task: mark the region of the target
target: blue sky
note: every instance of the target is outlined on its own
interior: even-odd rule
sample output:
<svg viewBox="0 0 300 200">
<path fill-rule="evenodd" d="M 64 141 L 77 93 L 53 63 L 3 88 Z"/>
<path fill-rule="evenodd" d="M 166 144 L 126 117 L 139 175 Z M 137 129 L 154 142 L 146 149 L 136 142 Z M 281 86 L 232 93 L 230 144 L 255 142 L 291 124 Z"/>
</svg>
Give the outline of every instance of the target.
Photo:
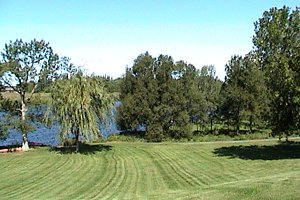
<svg viewBox="0 0 300 200">
<path fill-rule="evenodd" d="M 171 0 L 122 0 L 64 0 L 34 1 L 0 0 L 0 51 L 4 48 L 5 43 L 18 38 L 28 41 L 35 38 L 48 41 L 56 53 L 62 56 L 68 56 L 75 65 L 80 65 L 97 74 L 106 74 L 116 78 L 124 74 L 126 65 L 131 67 L 135 58 L 140 54 L 147 51 L 154 56 L 161 54 L 171 55 L 175 61 L 183 60 L 194 65 L 198 68 L 211 64 L 215 65 L 218 76 L 223 79 L 225 74 L 224 66 L 233 54 L 243 55 L 252 49 L 252 37 L 254 33 L 254 22 L 262 16 L 263 12 L 274 6 L 279 7 L 286 5 L 294 9 L 297 4 L 296 0 L 285 1 L 277 0 L 253 0 L 249 1 L 239 0 Z"/>
</svg>

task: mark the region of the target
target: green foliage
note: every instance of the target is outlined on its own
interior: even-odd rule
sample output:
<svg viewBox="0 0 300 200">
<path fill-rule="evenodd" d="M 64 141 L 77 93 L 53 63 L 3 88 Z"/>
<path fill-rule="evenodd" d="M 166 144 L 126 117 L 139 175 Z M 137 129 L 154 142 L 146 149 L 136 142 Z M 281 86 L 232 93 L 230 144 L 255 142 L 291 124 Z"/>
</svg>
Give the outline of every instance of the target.
<svg viewBox="0 0 300 200">
<path fill-rule="evenodd" d="M 261 120 L 262 112 L 267 110 L 267 91 L 264 79 L 264 75 L 262 71 L 258 68 L 258 64 L 256 61 L 256 54 L 250 53 L 244 57 L 238 56 L 233 56 L 229 62 L 226 66 L 226 75 L 222 90 L 224 100 L 222 108 L 223 115 L 227 120 L 231 119 L 235 122 L 237 134 L 239 133 L 241 120 L 249 115 L 250 121 L 250 132 L 252 129 L 254 118 Z"/>
<path fill-rule="evenodd" d="M 196 142 L 205 142 L 224 141 L 232 141 L 247 140 L 251 140 L 270 139 L 276 139 L 270 134 L 271 132 L 271 130 L 266 129 L 261 130 L 253 131 L 251 133 L 246 130 L 240 130 L 240 134 L 237 135 L 235 131 L 234 130 L 230 132 L 229 133 L 227 129 L 218 128 L 220 129 L 216 130 L 213 134 L 209 133 L 195 134 L 192 139 Z"/>
<path fill-rule="evenodd" d="M 54 53 L 49 44 L 43 40 L 39 41 L 35 39 L 29 42 L 24 42 L 18 39 L 14 42 L 10 41 L 10 43 L 5 45 L 3 52 L 1 52 L 2 58 L 0 65 L 0 80 L 3 85 L 11 88 L 19 95 L 20 103 L 19 107 L 14 110 L 18 109 L 21 122 L 16 124 L 19 125 L 18 129 L 21 130 L 23 141 L 23 150 L 29 150 L 27 134 L 31 129 L 29 123 L 26 118 L 29 103 L 38 86 L 44 81 L 54 78 L 59 67 L 60 61 L 58 55 Z M 16 104 L 5 103 L 4 107 L 11 106 Z"/>
<path fill-rule="evenodd" d="M 122 104 L 118 110 L 118 123 L 121 128 L 127 131 L 133 131 L 140 125 L 146 126 L 146 133 L 145 138 L 149 141 L 153 141 L 158 142 L 169 136 L 175 136 L 179 135 L 183 137 L 189 137 L 185 128 L 190 122 L 191 115 L 195 114 L 199 105 L 203 99 L 199 95 L 197 86 L 194 82 L 197 76 L 195 67 L 182 61 L 175 63 L 170 56 L 162 55 L 155 59 L 147 53 L 141 55 L 136 59 L 132 68 L 128 68 L 124 77 L 120 96 Z M 177 127 L 175 132 L 171 127 Z"/>
<path fill-rule="evenodd" d="M 211 130 L 212 132 L 213 121 L 218 118 L 217 113 L 219 106 L 220 108 L 221 100 L 221 96 L 220 94 L 222 85 L 222 81 L 220 81 L 217 76 L 216 78 L 216 73 L 215 69 L 213 65 L 209 65 L 211 66 L 203 66 L 200 71 L 197 77 L 196 84 L 197 84 L 197 88 L 194 94 L 198 96 L 199 100 L 197 104 L 195 104 L 196 108 L 195 113 L 190 116 L 193 116 L 195 120 L 192 122 L 197 122 L 198 124 L 203 125 L 210 121 L 211 126 Z"/>
<path fill-rule="evenodd" d="M 140 137 L 135 136 L 130 134 L 129 135 L 119 134 L 111 134 L 113 135 L 109 135 L 109 137 L 105 140 L 108 142 L 144 142 L 144 139 Z"/>
<path fill-rule="evenodd" d="M 120 93 L 121 87 L 122 78 L 113 79 L 112 77 L 108 76 L 98 76 L 99 78 L 103 80 L 106 88 L 109 93 Z"/>
<path fill-rule="evenodd" d="M 269 90 L 270 90 L 271 123 L 275 134 L 288 134 L 295 130 L 299 129 L 300 121 L 300 103 L 299 99 L 300 93 L 300 55 L 299 51 L 300 39 L 300 8 L 291 11 L 287 6 L 279 9 L 275 8 L 272 8 L 268 11 L 264 12 L 263 16 L 255 23 L 255 34 L 253 40 L 257 54 L 258 54 L 261 68 L 265 73 Z"/>
<path fill-rule="evenodd" d="M 8 135 L 8 131 L 10 127 L 7 122 L 4 116 L 1 116 L 0 129 L 0 140 L 2 139 L 6 139 L 7 135 Z"/>
<path fill-rule="evenodd" d="M 13 88 L 17 92 L 21 94 L 27 91 L 26 90 L 31 92 L 42 79 L 47 78 L 52 78 L 56 70 L 58 69 L 59 59 L 58 55 L 53 53 L 52 49 L 48 43 L 42 40 L 41 41 L 33 40 L 30 42 L 24 42 L 21 40 L 17 40 L 14 42 L 10 41 L 10 43 L 5 45 L 4 52 L 1 53 L 3 59 L 1 67 L 1 80 L 3 84 Z M 16 83 L 16 86 L 13 85 Z"/>
<path fill-rule="evenodd" d="M 31 132 L 35 130 L 35 129 L 32 125 L 29 120 L 25 120 L 25 121 L 23 120 L 17 119 L 12 122 L 11 123 L 15 129 L 18 129 L 22 134 Z"/>
<path fill-rule="evenodd" d="M 165 133 L 162 126 L 161 125 L 161 124 L 156 123 L 158 124 L 152 124 L 148 125 L 147 134 L 146 132 L 145 138 L 147 141 L 154 142 L 162 142 L 166 137 Z"/>
<path fill-rule="evenodd" d="M 107 93 L 101 80 L 92 76 L 84 76 L 80 72 L 69 79 L 60 79 L 56 80 L 51 93 L 51 99 L 46 117 L 49 123 L 52 120 L 57 121 L 60 125 L 61 138 L 64 140 L 68 138 L 71 133 L 75 135 L 76 144 L 79 144 L 79 136 L 88 141 L 92 141 L 96 139 L 100 136 L 99 127 L 99 121 L 104 122 L 106 121 L 106 116 L 110 114 L 109 112 L 114 104 L 114 99 Z"/>
</svg>

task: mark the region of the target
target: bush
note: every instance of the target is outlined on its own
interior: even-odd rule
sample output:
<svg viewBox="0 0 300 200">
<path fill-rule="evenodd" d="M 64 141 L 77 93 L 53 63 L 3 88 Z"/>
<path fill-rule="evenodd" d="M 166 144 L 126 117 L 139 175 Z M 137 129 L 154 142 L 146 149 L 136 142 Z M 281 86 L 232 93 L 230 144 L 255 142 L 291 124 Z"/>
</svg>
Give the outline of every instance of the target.
<svg viewBox="0 0 300 200">
<path fill-rule="evenodd" d="M 71 147 L 76 145 L 76 142 L 74 138 L 65 138 L 64 140 L 63 138 L 62 145 L 62 146 L 67 147 Z"/>
<path fill-rule="evenodd" d="M 113 134 L 109 136 L 106 140 L 106 141 L 111 142 L 115 141 L 130 142 L 140 142 L 144 141 L 144 139 L 131 135 L 115 134 Z"/>
<path fill-rule="evenodd" d="M 148 130 L 145 136 L 145 139 L 149 142 L 162 142 L 165 137 L 164 136 L 164 132 L 162 126 L 158 124 L 152 124 L 152 125 L 148 127 Z"/>
</svg>

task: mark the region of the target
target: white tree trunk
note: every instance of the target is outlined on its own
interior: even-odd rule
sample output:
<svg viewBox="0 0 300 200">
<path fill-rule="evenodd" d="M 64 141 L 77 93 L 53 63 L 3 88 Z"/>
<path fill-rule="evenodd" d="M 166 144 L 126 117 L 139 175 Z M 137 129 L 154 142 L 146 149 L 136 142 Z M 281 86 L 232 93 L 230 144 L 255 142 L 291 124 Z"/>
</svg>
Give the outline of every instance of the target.
<svg viewBox="0 0 300 200">
<path fill-rule="evenodd" d="M 29 150 L 29 146 L 28 141 L 27 132 L 22 132 L 22 149 L 23 151 L 27 151 Z M 26 119 L 26 112 L 27 110 L 25 102 L 25 98 L 26 97 L 22 98 L 21 103 L 21 119 L 24 123 Z"/>
</svg>

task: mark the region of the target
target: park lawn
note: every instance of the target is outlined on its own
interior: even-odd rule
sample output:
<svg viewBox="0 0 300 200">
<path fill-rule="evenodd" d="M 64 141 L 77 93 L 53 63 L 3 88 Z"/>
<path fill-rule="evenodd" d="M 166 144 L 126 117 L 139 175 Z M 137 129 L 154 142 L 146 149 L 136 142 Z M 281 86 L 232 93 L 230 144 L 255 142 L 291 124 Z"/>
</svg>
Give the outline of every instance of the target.
<svg viewBox="0 0 300 200">
<path fill-rule="evenodd" d="M 279 199 L 300 199 L 300 142 L 287 145 L 279 145 L 276 141 L 252 142 L 187 143 L 161 143 L 157 144 L 149 143 L 108 143 L 87 145 L 82 148 L 82 153 L 78 154 L 70 153 L 62 149 L 37 148 L 28 152 L 0 154 L 0 199 L 7 199 Z"/>
<path fill-rule="evenodd" d="M 43 92 L 39 93 L 34 93 L 31 98 L 31 102 L 34 103 L 46 102 L 47 104 L 47 100 L 48 101 L 50 97 L 50 93 L 46 93 Z M 1 94 L 4 99 L 8 99 L 12 101 L 20 101 L 20 95 L 16 92 L 1 92 Z M 26 97 L 27 99 L 30 95 L 30 93 L 26 93 Z"/>
</svg>

